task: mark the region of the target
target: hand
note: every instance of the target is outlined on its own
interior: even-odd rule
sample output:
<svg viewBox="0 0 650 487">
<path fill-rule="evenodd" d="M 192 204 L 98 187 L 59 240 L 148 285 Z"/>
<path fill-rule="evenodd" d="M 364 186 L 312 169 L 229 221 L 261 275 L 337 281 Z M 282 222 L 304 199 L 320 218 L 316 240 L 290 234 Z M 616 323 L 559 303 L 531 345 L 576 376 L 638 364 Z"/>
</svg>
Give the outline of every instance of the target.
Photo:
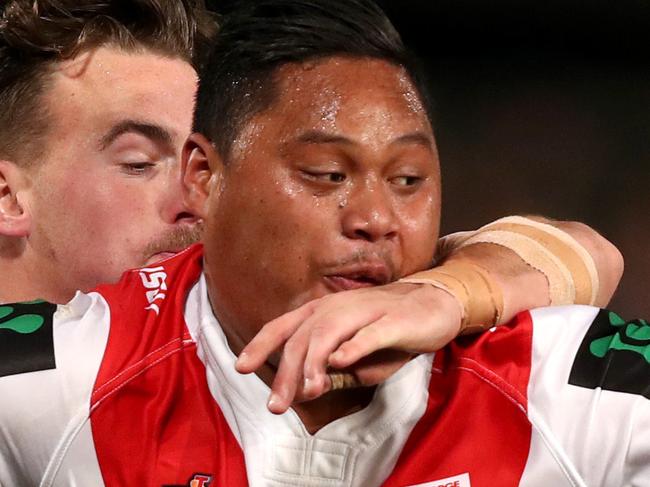
<svg viewBox="0 0 650 487">
<path fill-rule="evenodd" d="M 440 349 L 456 336 L 460 327 L 461 309 L 455 298 L 446 292 L 430 285 L 395 282 L 381 287 L 367 288 L 333 294 L 310 302 L 266 324 L 241 353 L 235 366 L 240 373 L 251 373 L 261 367 L 272 353 L 284 346 L 277 372 L 274 379 L 268 407 L 274 413 L 284 413 L 295 400 L 314 399 L 329 391 L 332 386 L 326 372 L 328 366 L 354 373 L 361 385 L 368 386 L 383 382 L 410 359 L 414 353 L 424 353 Z"/>
</svg>

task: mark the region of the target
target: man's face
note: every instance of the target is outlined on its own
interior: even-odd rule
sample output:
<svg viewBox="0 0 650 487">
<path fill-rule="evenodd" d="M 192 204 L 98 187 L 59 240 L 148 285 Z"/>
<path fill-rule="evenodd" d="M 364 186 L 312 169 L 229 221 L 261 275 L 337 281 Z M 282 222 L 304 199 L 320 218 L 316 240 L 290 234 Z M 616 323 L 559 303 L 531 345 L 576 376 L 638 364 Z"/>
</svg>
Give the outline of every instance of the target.
<svg viewBox="0 0 650 487">
<path fill-rule="evenodd" d="M 179 161 L 180 147 L 189 133 L 197 78 L 193 68 L 182 60 L 159 56 L 149 52 L 129 53 L 116 49 L 104 47 L 58 65 L 45 92 L 45 102 L 51 126 L 44 140 L 43 156 L 28 171 L 31 177 L 28 206 L 32 219 L 30 243 L 45 262 L 37 275 L 48 274 L 49 282 L 67 296 L 76 289 L 89 289 L 100 283 L 116 280 L 124 270 L 149 263 L 187 243 L 177 239 L 191 227 L 194 220 L 186 213 L 181 200 Z"/>
<path fill-rule="evenodd" d="M 279 96 L 269 109 L 255 116 L 243 129 L 234 144 L 231 160 L 213 177 L 206 207 L 206 265 L 213 307 L 221 321 L 235 331 L 235 349 L 248 342 L 263 323 L 314 298 L 334 292 L 385 283 L 431 265 L 438 232 L 440 199 L 438 162 L 432 130 L 414 87 L 403 70 L 380 60 L 333 58 L 324 61 L 283 67 L 279 73 Z"/>
</svg>

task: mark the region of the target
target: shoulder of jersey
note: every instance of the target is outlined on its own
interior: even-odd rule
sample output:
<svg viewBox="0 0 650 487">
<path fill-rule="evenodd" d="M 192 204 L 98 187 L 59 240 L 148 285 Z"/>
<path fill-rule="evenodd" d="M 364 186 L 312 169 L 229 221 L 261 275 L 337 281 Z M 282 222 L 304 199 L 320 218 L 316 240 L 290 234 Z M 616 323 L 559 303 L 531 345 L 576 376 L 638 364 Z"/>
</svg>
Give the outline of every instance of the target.
<svg viewBox="0 0 650 487">
<path fill-rule="evenodd" d="M 53 316 L 57 309 L 57 305 L 40 300 L 35 301 L 0 305 L 0 377 L 51 369 L 56 368 L 55 361 L 53 335 Z"/>
<path fill-rule="evenodd" d="M 569 378 L 569 384 L 594 389 L 600 389 L 640 395 L 650 399 L 650 324 L 644 319 L 626 320 L 615 312 L 602 309 L 595 316 L 588 328 L 574 359 Z"/>
<path fill-rule="evenodd" d="M 52 369 L 56 369 L 54 342 L 54 316 L 58 308 L 55 304 L 38 300 L 30 302 L 0 305 L 0 377 Z M 97 286 L 96 291 L 105 298 L 128 305 L 134 301 L 143 303 L 143 309 L 150 309 L 156 312 L 167 294 L 168 287 L 174 280 L 183 281 L 184 274 L 191 274 L 192 278 L 200 272 L 202 256 L 202 245 L 194 245 L 172 257 L 147 268 L 137 269 L 125 272 L 117 284 Z"/>
<path fill-rule="evenodd" d="M 168 289 L 184 277 L 185 273 L 195 274 L 201 270 L 202 266 L 203 248 L 202 244 L 195 244 L 171 257 L 146 267 L 134 269 L 125 272 L 116 284 L 100 285 L 95 290 L 105 297 L 119 300 L 131 294 L 144 286 L 149 304 L 155 304 Z"/>
</svg>

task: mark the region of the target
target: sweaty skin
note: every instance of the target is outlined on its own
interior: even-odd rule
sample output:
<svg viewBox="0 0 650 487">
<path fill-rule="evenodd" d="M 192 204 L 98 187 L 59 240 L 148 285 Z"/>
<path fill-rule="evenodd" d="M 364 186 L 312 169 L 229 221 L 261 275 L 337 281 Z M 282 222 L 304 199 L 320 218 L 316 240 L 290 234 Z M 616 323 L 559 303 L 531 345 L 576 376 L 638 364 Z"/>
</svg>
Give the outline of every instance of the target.
<svg viewBox="0 0 650 487">
<path fill-rule="evenodd" d="M 189 133 L 197 79 L 195 71 L 187 62 L 143 51 L 126 52 L 116 48 L 102 47 L 56 65 L 44 93 L 44 102 L 50 122 L 38 160 L 0 161 L 0 231 L 0 268 L 13 285 L 0 288 L 0 303 L 43 298 L 53 302 L 67 302 L 77 289 L 88 291 L 100 283 L 114 281 L 127 269 L 147 264 L 170 252 L 182 249 L 195 238 L 193 230 L 196 220 L 187 210 L 182 201 L 179 169 L 180 147 Z"/>
<path fill-rule="evenodd" d="M 335 58 L 307 65 L 288 65 L 279 70 L 280 95 L 267 111 L 255 115 L 244 132 L 246 139 L 226 162 L 220 158 L 206 141 L 197 135 L 186 148 L 188 203 L 205 222 L 205 266 L 212 306 L 235 353 L 240 352 L 266 322 L 309 301 L 341 291 L 388 283 L 430 265 L 437 240 L 440 203 L 439 168 L 433 133 L 425 113 L 410 102 L 402 69 L 382 61 Z M 362 389 L 342 395 L 335 401 L 328 397 L 293 406 L 309 428 L 314 430 L 338 416 L 359 409 L 369 400 L 372 389 Z M 279 363 L 269 360 L 256 373 L 270 385 L 288 371 L 286 361 L 304 361 L 301 350 L 286 351 Z M 246 226 L 234 224 L 245 218 Z M 336 102 L 337 111 L 327 110 Z M 244 195 L 239 188 L 250 189 Z"/>
<path fill-rule="evenodd" d="M 296 400 L 313 399 L 329 391 L 332 386 L 326 368 L 350 368 L 362 385 L 373 385 L 384 381 L 416 353 L 431 352 L 441 348 L 457 335 L 460 322 L 458 303 L 445 292 L 433 287 L 395 283 L 377 288 L 364 288 L 328 296 L 309 303 L 269 322 L 244 349 L 237 362 L 237 369 L 243 373 L 251 373 L 263 367 L 266 361 L 277 364 L 280 351 L 284 350 L 285 365 L 275 377 L 269 407 L 273 412 L 282 413 Z M 503 291 L 505 302 L 503 322 L 510 320 L 517 312 L 549 304 L 548 283 L 544 275 L 531 267 L 510 250 L 490 244 L 478 244 L 454 253 L 448 258 L 474 261 L 487 269 Z M 602 307 L 609 301 L 622 275 L 623 258 L 612 244 L 585 225 L 575 222 L 557 222 L 539 217 L 533 217 L 570 234 L 591 254 L 598 270 L 600 286 L 596 304 Z M 332 107 L 340 108 L 340 99 L 332 97 L 332 102 L 323 104 L 328 115 L 322 119 L 331 121 Z M 413 104 L 413 91 L 405 90 L 405 95 L 414 111 L 422 108 Z"/>
</svg>

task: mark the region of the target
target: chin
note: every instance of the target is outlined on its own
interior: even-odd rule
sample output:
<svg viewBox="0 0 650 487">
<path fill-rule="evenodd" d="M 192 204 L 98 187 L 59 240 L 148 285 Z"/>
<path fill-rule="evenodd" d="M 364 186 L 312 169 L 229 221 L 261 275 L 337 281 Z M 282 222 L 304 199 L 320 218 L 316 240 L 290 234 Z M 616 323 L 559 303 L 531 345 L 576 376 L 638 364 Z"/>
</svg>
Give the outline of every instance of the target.
<svg viewBox="0 0 650 487">
<path fill-rule="evenodd" d="M 285 312 L 292 311 L 309 302 L 326 296 L 335 293 L 331 290 L 324 284 L 319 282 L 318 284 L 307 290 L 301 292 L 294 297 L 290 302 Z"/>
</svg>

